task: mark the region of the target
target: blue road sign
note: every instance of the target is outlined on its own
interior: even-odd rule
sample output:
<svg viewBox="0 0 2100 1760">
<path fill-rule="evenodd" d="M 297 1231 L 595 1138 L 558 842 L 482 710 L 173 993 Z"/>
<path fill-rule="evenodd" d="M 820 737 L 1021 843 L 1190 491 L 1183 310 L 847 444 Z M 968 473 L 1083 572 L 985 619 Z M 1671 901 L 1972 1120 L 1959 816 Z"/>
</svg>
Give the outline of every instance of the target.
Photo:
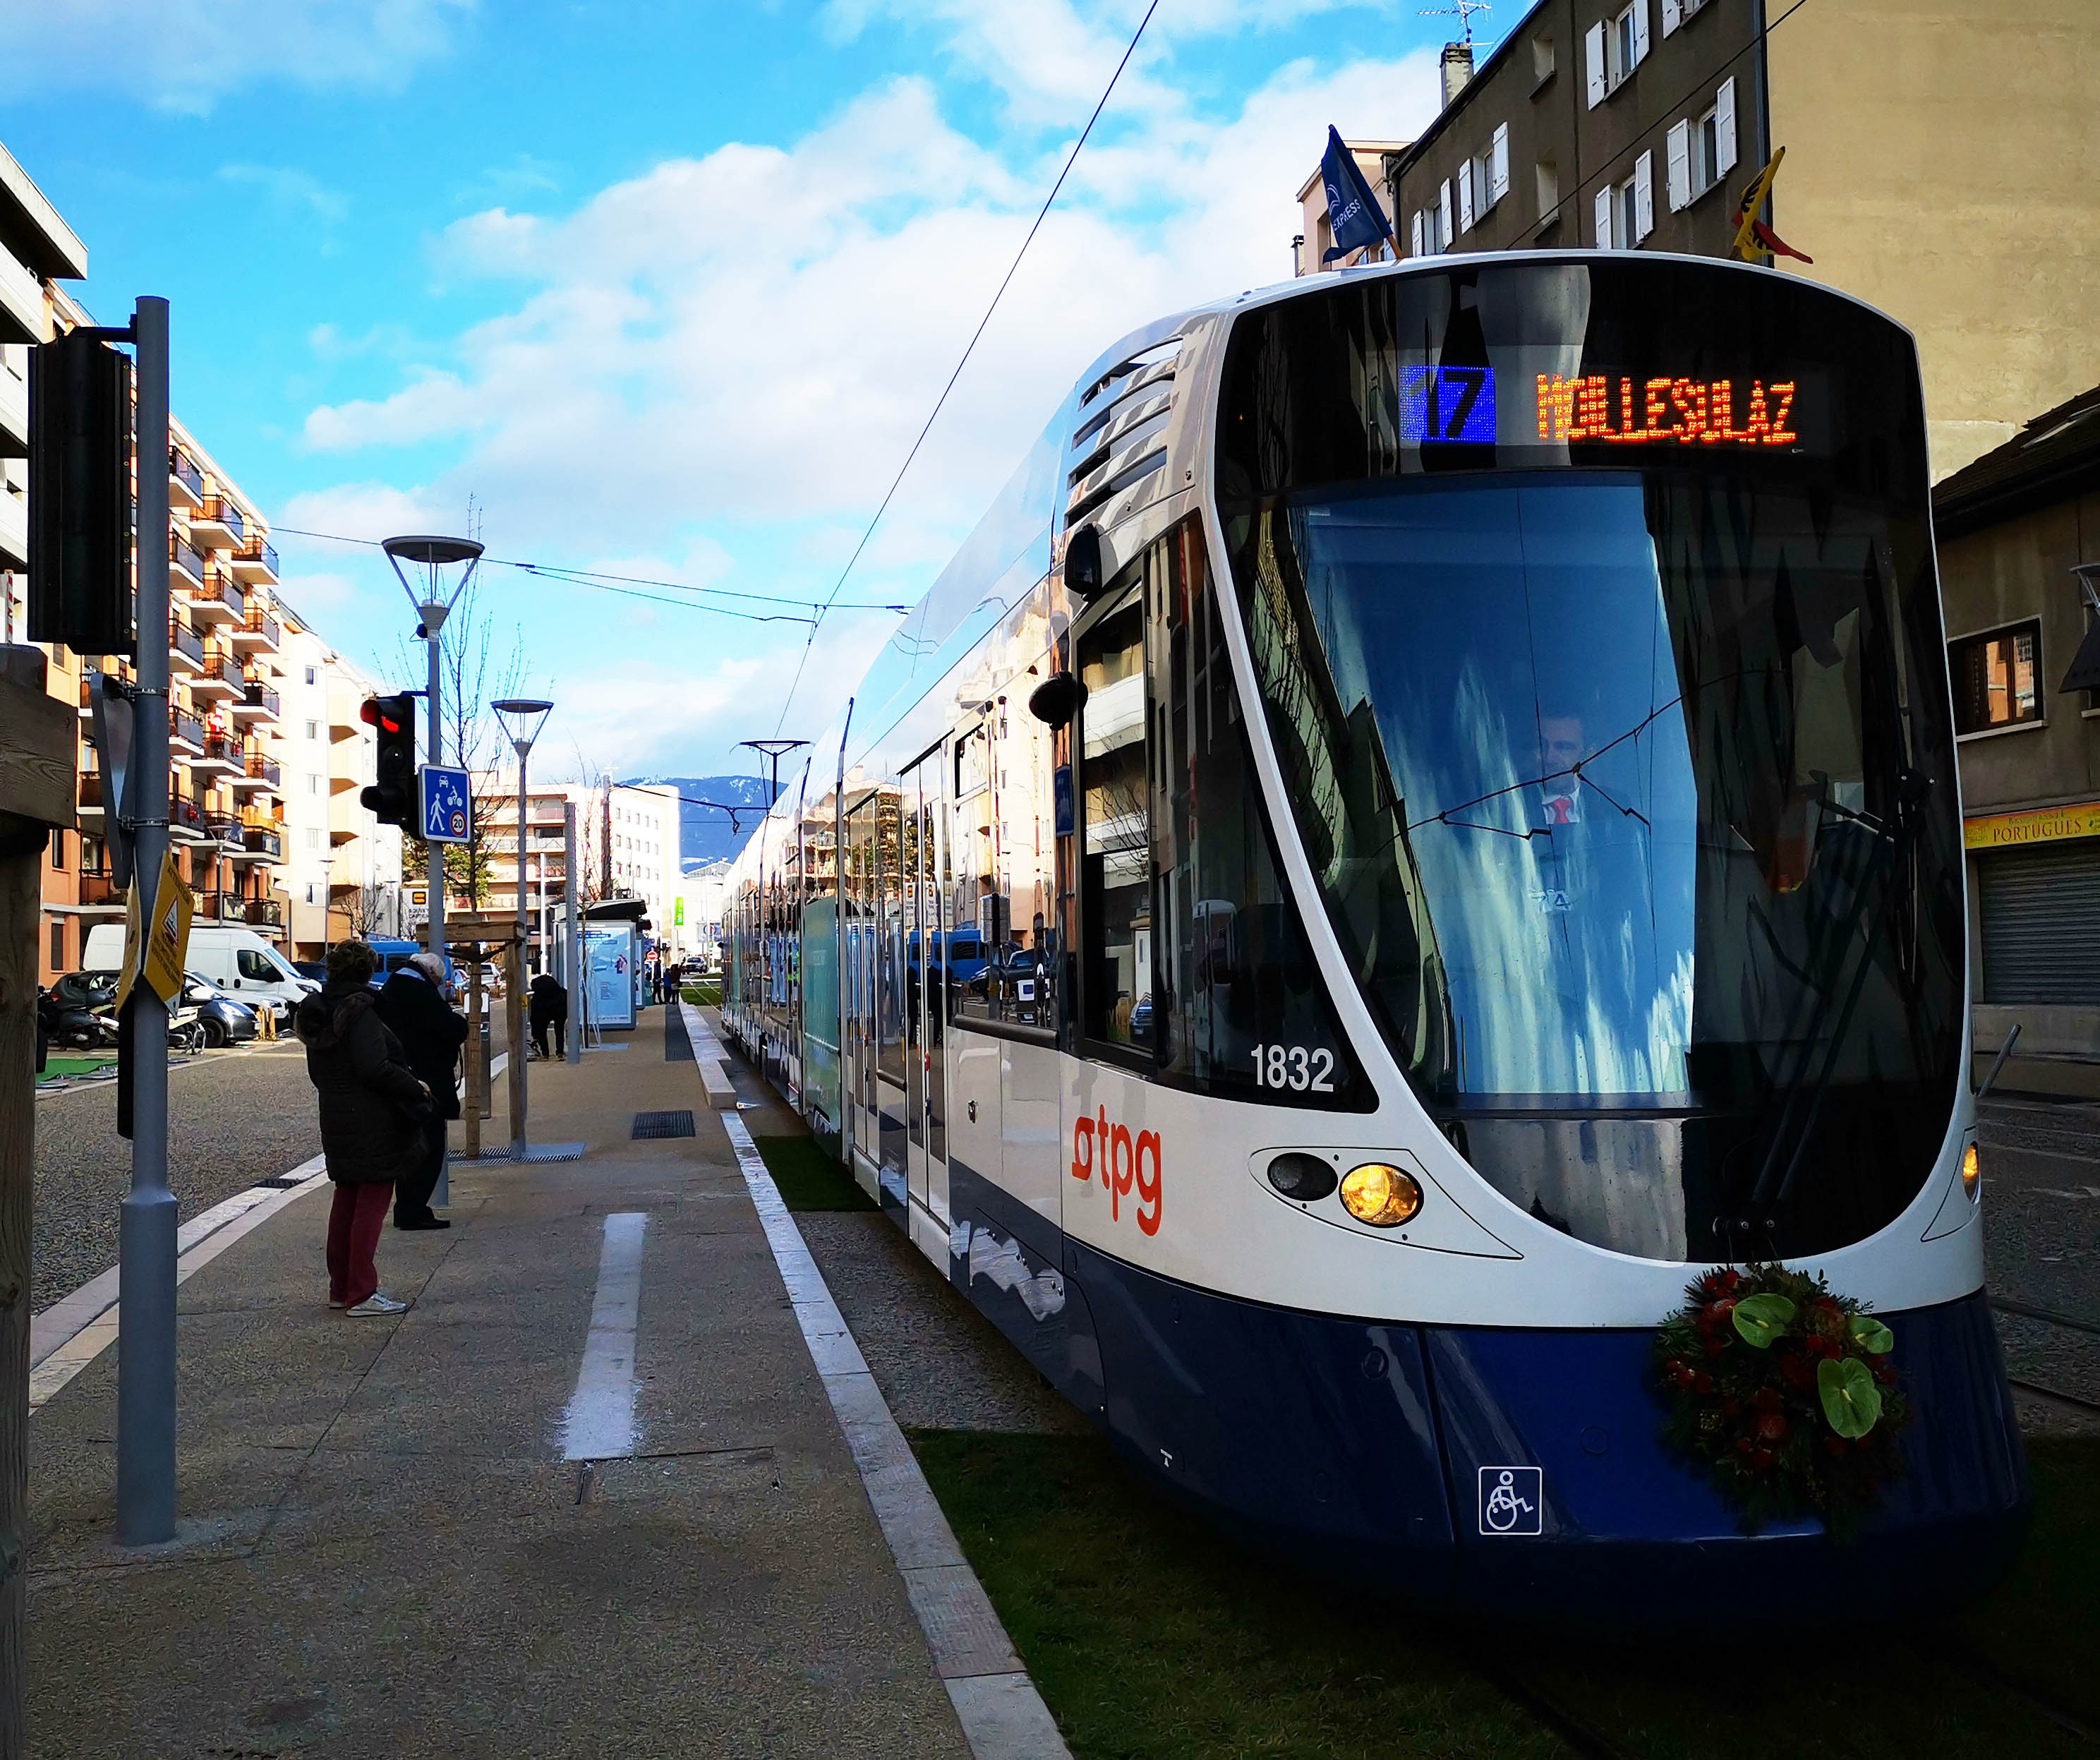
<svg viewBox="0 0 2100 1760">
<path fill-rule="evenodd" d="M 420 769 L 421 825 L 426 841 L 465 844 L 471 839 L 472 809 L 468 770 L 426 765 Z"/>
</svg>

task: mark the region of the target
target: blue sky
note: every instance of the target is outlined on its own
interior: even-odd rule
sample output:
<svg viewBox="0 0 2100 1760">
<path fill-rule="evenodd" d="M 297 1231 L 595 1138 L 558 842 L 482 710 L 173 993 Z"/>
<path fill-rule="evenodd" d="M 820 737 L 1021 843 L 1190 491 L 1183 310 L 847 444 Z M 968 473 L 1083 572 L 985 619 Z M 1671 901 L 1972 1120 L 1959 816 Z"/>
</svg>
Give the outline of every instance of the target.
<svg viewBox="0 0 2100 1760">
<path fill-rule="evenodd" d="M 473 494 L 492 555 L 807 601 L 827 596 L 1143 12 L 1141 0 L 847 0 L 737 7 L 436 0 L 74 0 L 0 12 L 0 137 L 87 244 L 91 277 L 75 289 L 100 319 L 119 321 L 137 291 L 171 298 L 176 411 L 276 524 L 360 536 L 461 527 Z M 924 589 L 1094 354 L 1159 311 L 1286 276 L 1297 187 L 1315 165 L 1329 121 L 1356 136 L 1408 139 L 1434 113 L 1436 50 L 1455 22 L 1403 6 L 1298 0 L 1162 0 L 1138 54 L 841 603 L 903 602 Z M 541 747 L 557 768 L 706 774 L 738 767 L 734 742 L 772 729 L 805 633 L 489 570 L 488 598 L 521 645 L 527 682 L 561 705 Z M 374 551 L 281 536 L 285 593 L 343 651 L 390 674 L 408 607 Z M 812 734 L 828 719 L 891 621 L 867 611 L 827 620 L 787 730 Z"/>
</svg>

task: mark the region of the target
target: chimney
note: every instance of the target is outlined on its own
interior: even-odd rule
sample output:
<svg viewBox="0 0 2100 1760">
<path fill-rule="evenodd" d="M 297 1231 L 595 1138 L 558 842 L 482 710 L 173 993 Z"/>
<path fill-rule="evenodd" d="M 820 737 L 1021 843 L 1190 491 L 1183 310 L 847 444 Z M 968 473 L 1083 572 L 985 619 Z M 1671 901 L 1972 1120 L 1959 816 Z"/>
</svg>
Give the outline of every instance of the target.
<svg viewBox="0 0 2100 1760">
<path fill-rule="evenodd" d="M 1447 43 L 1443 48 L 1441 63 L 1443 106 L 1447 108 L 1455 100 L 1471 78 L 1473 67 L 1472 50 L 1470 42 Z"/>
</svg>

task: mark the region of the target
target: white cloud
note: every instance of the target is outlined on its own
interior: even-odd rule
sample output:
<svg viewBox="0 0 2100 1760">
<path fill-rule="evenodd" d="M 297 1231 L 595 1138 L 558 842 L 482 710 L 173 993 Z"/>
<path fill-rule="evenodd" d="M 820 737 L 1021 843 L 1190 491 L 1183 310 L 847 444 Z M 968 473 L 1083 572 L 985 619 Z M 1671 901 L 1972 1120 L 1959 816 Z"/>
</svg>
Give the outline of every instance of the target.
<svg viewBox="0 0 2100 1760">
<path fill-rule="evenodd" d="M 204 114 L 236 89 L 280 78 L 311 87 L 346 86 L 393 90 L 404 87 L 421 64 L 449 52 L 457 23 L 478 0 L 9 0 L 0 10 L 0 102 L 60 89 L 111 88 L 178 113 Z"/>
<path fill-rule="evenodd" d="M 280 208 L 302 210 L 324 223 L 340 222 L 348 214 L 348 200 L 339 192 L 329 188 L 309 174 L 296 168 L 232 162 L 220 167 L 217 174 L 221 180 L 254 184 L 262 188 Z"/>
</svg>

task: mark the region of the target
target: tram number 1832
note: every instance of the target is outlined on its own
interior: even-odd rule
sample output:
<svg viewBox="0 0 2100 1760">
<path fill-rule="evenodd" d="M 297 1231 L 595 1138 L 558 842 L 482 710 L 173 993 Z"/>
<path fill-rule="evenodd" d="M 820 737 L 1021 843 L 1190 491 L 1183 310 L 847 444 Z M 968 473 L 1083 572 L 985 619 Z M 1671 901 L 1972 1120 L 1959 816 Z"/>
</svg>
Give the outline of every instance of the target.
<svg viewBox="0 0 2100 1760">
<path fill-rule="evenodd" d="M 1326 1093 L 1335 1092 L 1333 1078 L 1335 1062 L 1334 1052 L 1325 1048 L 1308 1048 L 1302 1045 L 1258 1044 L 1251 1048 L 1256 1086 L 1268 1088 Z"/>
</svg>

